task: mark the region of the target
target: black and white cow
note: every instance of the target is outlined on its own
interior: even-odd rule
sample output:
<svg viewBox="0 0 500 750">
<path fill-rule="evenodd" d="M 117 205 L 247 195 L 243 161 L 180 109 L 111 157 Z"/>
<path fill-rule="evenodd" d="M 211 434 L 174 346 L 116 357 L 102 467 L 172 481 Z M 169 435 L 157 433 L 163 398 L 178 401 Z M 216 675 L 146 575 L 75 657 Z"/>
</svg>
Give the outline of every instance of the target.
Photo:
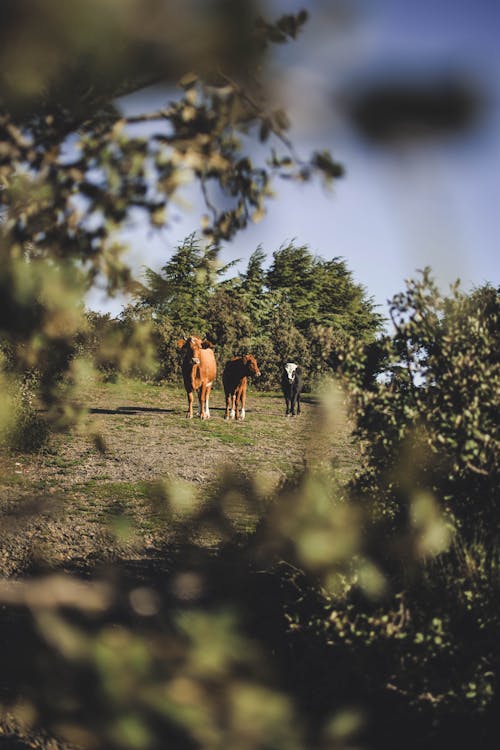
<svg viewBox="0 0 500 750">
<path fill-rule="evenodd" d="M 303 381 L 302 370 L 300 366 L 294 363 L 289 363 L 284 364 L 281 381 L 281 384 L 286 403 L 286 415 L 290 415 L 300 414 L 300 396 L 303 385 Z"/>
</svg>

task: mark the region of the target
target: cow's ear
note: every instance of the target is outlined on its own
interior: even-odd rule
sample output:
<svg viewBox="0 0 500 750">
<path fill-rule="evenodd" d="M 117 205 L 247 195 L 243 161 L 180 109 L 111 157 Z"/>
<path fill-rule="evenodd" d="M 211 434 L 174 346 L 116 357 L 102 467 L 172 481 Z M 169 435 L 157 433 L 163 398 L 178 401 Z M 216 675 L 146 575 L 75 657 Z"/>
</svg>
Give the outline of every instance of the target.
<svg viewBox="0 0 500 750">
<path fill-rule="evenodd" d="M 186 343 L 186 339 L 179 339 L 177 342 L 177 346 L 178 348 L 182 348 L 184 347 Z"/>
<path fill-rule="evenodd" d="M 212 349 L 213 348 L 213 344 L 209 341 L 206 339 L 202 341 L 202 348 L 206 349 L 208 348 Z"/>
</svg>

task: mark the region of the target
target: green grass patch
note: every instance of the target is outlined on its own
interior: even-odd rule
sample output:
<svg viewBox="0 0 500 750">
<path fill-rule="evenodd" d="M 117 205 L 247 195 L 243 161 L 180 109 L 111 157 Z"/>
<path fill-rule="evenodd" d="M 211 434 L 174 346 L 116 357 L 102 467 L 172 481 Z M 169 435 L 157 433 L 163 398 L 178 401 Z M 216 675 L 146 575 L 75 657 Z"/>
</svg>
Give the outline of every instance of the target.
<svg viewBox="0 0 500 750">
<path fill-rule="evenodd" d="M 0 474 L 0 486 L 6 487 L 11 486 L 21 486 L 27 483 L 27 479 L 21 474 L 5 473 L 7 474 Z"/>
<path fill-rule="evenodd" d="M 126 482 L 114 482 L 95 480 L 89 480 L 88 482 L 75 486 L 74 491 L 90 496 L 95 499 L 104 500 L 133 500 L 146 499 L 150 497 L 156 483 L 148 481 Z"/>
<path fill-rule="evenodd" d="M 209 422 L 200 422 L 201 431 L 227 445 L 248 446 L 253 446 L 256 440 L 251 436 L 250 431 L 246 424 L 233 422 L 223 422 L 220 424 L 211 421 Z"/>
<path fill-rule="evenodd" d="M 80 459 L 68 459 L 62 456 L 55 455 L 51 457 L 46 460 L 46 465 L 51 467 L 55 467 L 64 470 L 70 469 L 80 463 Z"/>
</svg>

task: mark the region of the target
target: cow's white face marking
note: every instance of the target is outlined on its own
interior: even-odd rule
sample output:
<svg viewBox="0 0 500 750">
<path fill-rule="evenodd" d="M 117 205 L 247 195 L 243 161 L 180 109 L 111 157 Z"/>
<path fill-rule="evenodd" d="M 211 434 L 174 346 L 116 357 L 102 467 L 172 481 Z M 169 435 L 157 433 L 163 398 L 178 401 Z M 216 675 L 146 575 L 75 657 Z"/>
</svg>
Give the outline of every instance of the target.
<svg viewBox="0 0 500 750">
<path fill-rule="evenodd" d="M 293 363 L 289 363 L 285 364 L 285 369 L 289 382 L 293 382 L 296 372 L 298 365 Z"/>
</svg>

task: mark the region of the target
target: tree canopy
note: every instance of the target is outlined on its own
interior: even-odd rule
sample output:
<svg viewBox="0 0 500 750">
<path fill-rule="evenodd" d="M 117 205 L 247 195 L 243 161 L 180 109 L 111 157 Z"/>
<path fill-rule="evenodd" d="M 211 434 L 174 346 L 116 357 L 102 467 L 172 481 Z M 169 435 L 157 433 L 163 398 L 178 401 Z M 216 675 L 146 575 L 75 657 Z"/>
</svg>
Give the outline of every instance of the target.
<svg viewBox="0 0 500 750">
<path fill-rule="evenodd" d="M 308 247 L 290 243 L 273 252 L 271 265 L 265 269 L 266 254 L 260 246 L 250 256 L 246 270 L 232 277 L 228 275 L 235 262 L 222 267 L 217 266 L 215 248 L 204 249 L 199 239 L 192 235 L 185 240 L 158 273 L 147 268 L 145 284 L 137 291 L 136 315 L 149 310 L 157 328 L 163 331 L 164 352 L 172 348 L 177 337 L 191 331 L 208 337 L 214 343 L 220 360 L 251 351 L 260 359 L 264 374 L 262 386 L 278 385 L 279 365 L 292 358 L 302 364 L 309 378 L 332 371 L 336 358 L 336 352 L 350 336 L 360 343 L 372 341 L 379 329 L 382 319 L 363 287 L 354 281 L 345 261 L 339 258 L 327 261 L 313 255 Z M 178 377 L 178 367 L 174 366 L 175 358 L 164 354 L 161 372 L 167 378 Z"/>
</svg>

